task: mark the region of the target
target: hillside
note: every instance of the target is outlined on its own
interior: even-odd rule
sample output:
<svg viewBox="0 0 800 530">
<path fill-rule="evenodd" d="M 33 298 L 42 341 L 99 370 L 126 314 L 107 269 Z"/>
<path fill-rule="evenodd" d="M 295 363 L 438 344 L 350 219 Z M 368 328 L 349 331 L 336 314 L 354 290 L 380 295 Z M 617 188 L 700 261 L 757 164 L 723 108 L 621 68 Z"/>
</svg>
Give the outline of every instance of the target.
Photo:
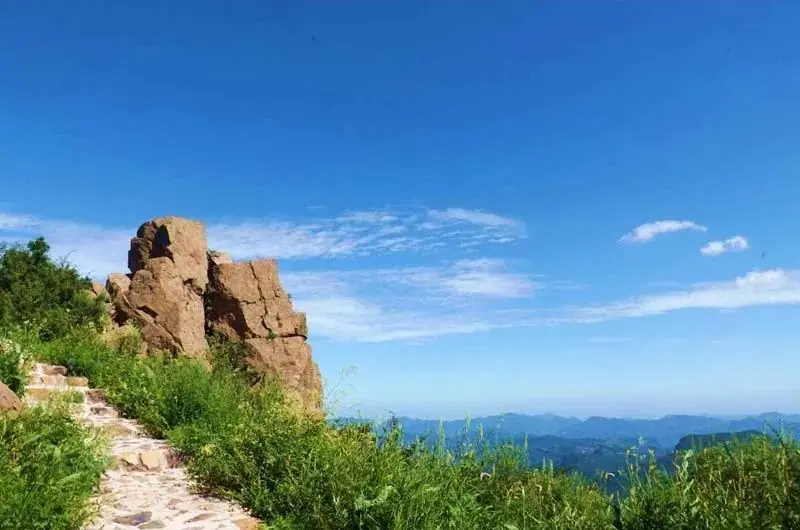
<svg viewBox="0 0 800 530">
<path fill-rule="evenodd" d="M 112 409 L 142 428 L 146 451 L 132 455 L 141 467 L 154 447 L 168 447 L 197 489 L 234 501 L 270 528 L 284 530 L 394 529 L 624 530 L 665 529 L 796 528 L 800 521 L 800 447 L 792 437 L 776 440 L 757 435 L 740 442 L 681 454 L 675 469 L 660 470 L 657 454 L 631 436 L 652 433 L 661 441 L 673 438 L 679 429 L 697 427 L 708 430 L 723 420 L 680 416 L 648 421 L 593 418 L 583 421 L 555 416 L 483 418 L 472 424 L 487 424 L 487 437 L 457 437 L 463 422 L 447 423 L 447 436 L 421 444 L 412 444 L 413 429 L 431 432 L 436 422 L 413 421 L 405 434 L 397 421 L 375 431 L 365 425 L 333 426 L 306 402 L 294 398 L 299 387 L 286 388 L 281 377 L 265 377 L 258 362 L 273 343 L 269 339 L 253 350 L 247 343 L 209 332 L 200 340 L 209 348 L 205 356 L 180 350 L 179 333 L 165 337 L 152 328 L 152 341 L 143 353 L 144 330 L 155 311 L 139 297 L 117 299 L 117 308 L 129 301 L 140 319 L 138 324 L 111 325 L 105 296 L 66 264 L 53 262 L 42 239 L 27 246 L 4 249 L 0 258 L 0 376 L 8 412 L 0 412 L 0 524 L 9 529 L 79 530 L 93 519 L 92 500 L 103 493 L 111 454 L 68 414 L 70 404 L 89 409 L 89 417 Z M 38 378 L 28 389 L 35 398 L 46 387 L 64 394 L 66 408 L 43 406 L 21 407 L 17 395 L 25 396 L 29 381 L 25 370 L 37 360 Z M 113 515 L 113 506 L 104 506 L 118 525 L 158 528 L 157 521 L 145 523 L 155 512 Z M 183 506 L 163 497 L 178 490 L 167 485 L 155 503 L 165 514 Z M 173 238 L 164 238 L 171 258 L 179 262 L 181 245 Z M 197 503 L 196 522 L 221 520 Z M 588 480 L 594 469 L 622 468 L 622 473 Z M 771 416 L 728 420 L 737 425 L 784 418 Z M 135 490 L 124 488 L 130 506 L 142 506 Z M 526 437 L 525 430 L 561 433 Z M 169 320 L 158 325 L 165 330 L 183 323 Z M 159 339 L 174 350 L 160 351 L 154 345 Z M 541 460 L 556 462 L 562 469 L 538 465 Z M 609 438 L 576 436 L 585 432 L 599 433 Z M 95 389 L 102 388 L 103 404 L 95 400 Z M 168 267 L 161 256 L 150 267 Z M 130 463 L 135 460 L 122 451 L 118 458 Z M 160 286 L 143 291 L 154 297 Z M 180 499 L 191 493 L 181 485 Z M 159 308 L 169 311 L 168 297 Z M 248 529 L 258 523 L 247 517 Z"/>
</svg>

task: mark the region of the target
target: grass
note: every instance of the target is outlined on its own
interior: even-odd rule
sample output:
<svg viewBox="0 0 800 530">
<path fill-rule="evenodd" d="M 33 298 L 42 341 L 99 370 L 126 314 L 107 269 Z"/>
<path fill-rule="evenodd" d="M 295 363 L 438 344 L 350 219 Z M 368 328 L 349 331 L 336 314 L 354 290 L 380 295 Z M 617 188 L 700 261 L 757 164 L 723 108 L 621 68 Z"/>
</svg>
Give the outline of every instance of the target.
<svg viewBox="0 0 800 530">
<path fill-rule="evenodd" d="M 480 439 L 448 451 L 442 440 L 432 448 L 423 443 L 405 446 L 398 426 L 390 426 L 378 437 L 366 426 L 331 427 L 321 420 L 299 415 L 285 404 L 279 388 L 268 382 L 253 382 L 251 375 L 241 370 L 237 345 L 215 343 L 213 372 L 191 359 L 136 356 L 134 341 L 120 352 L 103 345 L 92 333 L 82 332 L 35 347 L 51 362 L 67 365 L 74 374 L 88 376 L 95 386 L 106 388 L 110 400 L 126 415 L 140 419 L 153 434 L 167 438 L 188 456 L 188 470 L 206 489 L 238 501 L 276 529 L 423 529 L 584 530 L 706 529 L 710 530 L 800 528 L 800 447 L 795 441 L 763 437 L 684 454 L 671 474 L 633 453 L 625 476 L 628 496 L 609 496 L 580 476 L 564 473 L 547 466 L 532 469 L 525 460 L 525 448 L 506 445 L 491 447 Z"/>
<path fill-rule="evenodd" d="M 102 441 L 91 436 L 69 416 L 63 406 L 55 405 L 51 407 L 37 407 L 12 417 L 0 414 L 0 529 L 78 530 L 93 512 L 89 501 L 107 464 Z"/>
</svg>

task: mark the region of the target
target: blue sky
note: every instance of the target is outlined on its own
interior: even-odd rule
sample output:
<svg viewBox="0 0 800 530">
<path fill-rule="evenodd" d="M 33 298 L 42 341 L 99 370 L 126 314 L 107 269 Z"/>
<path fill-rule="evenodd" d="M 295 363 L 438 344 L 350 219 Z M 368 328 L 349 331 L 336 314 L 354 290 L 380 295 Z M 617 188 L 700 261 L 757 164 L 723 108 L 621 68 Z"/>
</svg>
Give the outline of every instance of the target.
<svg viewBox="0 0 800 530">
<path fill-rule="evenodd" d="M 55 250 L 94 277 L 125 270 L 127 242 L 142 221 L 163 214 L 179 215 L 206 221 L 211 244 L 240 258 L 279 257 L 282 277 L 298 309 L 308 312 L 312 343 L 336 412 L 457 417 L 507 411 L 647 416 L 669 413 L 799 411 L 800 246 L 798 242 L 800 142 L 800 4 L 793 2 L 236 2 L 61 2 L 43 0 L 5 5 L 0 22 L 0 239 L 12 240 L 45 234 Z"/>
</svg>

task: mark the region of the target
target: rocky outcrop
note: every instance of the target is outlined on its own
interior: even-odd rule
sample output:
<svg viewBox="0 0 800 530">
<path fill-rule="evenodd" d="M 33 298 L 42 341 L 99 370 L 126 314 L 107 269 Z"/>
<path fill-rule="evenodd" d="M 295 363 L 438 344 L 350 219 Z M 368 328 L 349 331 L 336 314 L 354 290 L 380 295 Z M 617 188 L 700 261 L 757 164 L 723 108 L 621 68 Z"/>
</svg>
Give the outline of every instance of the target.
<svg viewBox="0 0 800 530">
<path fill-rule="evenodd" d="M 280 377 L 288 391 L 303 404 L 312 408 L 319 408 L 321 404 L 321 379 L 319 369 L 311 355 L 311 349 L 307 341 L 308 330 L 305 313 L 294 312 L 290 299 L 281 286 L 278 277 L 277 263 L 273 260 L 257 260 L 233 263 L 209 259 L 209 284 L 206 296 L 207 326 L 209 330 L 223 335 L 231 339 L 244 341 L 252 350 L 250 364 L 261 372 Z"/>
<path fill-rule="evenodd" d="M 305 313 L 294 312 L 290 298 L 280 285 L 276 261 L 272 260 L 255 260 L 236 263 L 226 253 L 207 250 L 204 226 L 198 222 L 175 217 L 161 217 L 143 224 L 131 242 L 128 258 L 130 274 L 111 274 L 105 286 L 112 302 L 112 318 L 119 326 L 131 321 L 138 327 L 147 350 L 166 350 L 178 354 L 199 354 L 207 350 L 206 331 L 218 333 L 230 339 L 244 341 L 252 351 L 248 362 L 259 372 L 280 378 L 289 394 L 309 409 L 320 409 L 322 396 L 320 371 L 311 354 Z"/>
<path fill-rule="evenodd" d="M 114 274 L 109 277 L 106 288 L 112 298 L 112 317 L 119 325 L 131 320 L 140 327 L 143 341 L 149 348 L 193 355 L 202 354 L 206 349 L 203 297 L 207 282 L 207 268 L 205 228 L 202 223 L 176 217 L 161 217 L 142 224 L 133 240 L 127 257 L 131 275 Z"/>
<path fill-rule="evenodd" d="M 23 406 L 21 401 L 14 392 L 1 381 L 0 382 L 0 414 L 7 413 L 15 413 L 21 410 Z"/>
<path fill-rule="evenodd" d="M 100 283 L 96 281 L 92 281 L 90 286 L 89 293 L 92 298 L 96 298 L 105 292 L 104 286 Z"/>
</svg>

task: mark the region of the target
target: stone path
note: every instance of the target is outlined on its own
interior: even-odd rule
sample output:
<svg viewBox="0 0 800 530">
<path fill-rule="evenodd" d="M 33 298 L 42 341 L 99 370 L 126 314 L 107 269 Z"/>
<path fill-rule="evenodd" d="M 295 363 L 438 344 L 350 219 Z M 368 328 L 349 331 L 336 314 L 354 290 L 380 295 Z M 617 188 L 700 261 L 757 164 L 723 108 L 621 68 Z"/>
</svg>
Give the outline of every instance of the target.
<svg viewBox="0 0 800 530">
<path fill-rule="evenodd" d="M 86 378 L 68 377 L 66 368 L 52 365 L 36 364 L 30 376 L 25 399 L 32 406 L 52 396 L 70 392 L 82 394 L 82 403 L 74 405 L 76 414 L 87 427 L 104 430 L 111 438 L 111 451 L 115 464 L 104 474 L 98 495 L 99 515 L 85 530 L 129 530 L 133 528 L 179 530 L 254 530 L 259 528 L 257 520 L 248 516 L 244 510 L 231 502 L 192 493 L 190 481 L 183 470 L 177 453 L 164 441 L 147 437 L 140 426 L 134 421 L 119 417 L 116 410 L 106 402 L 102 391 L 89 388 Z"/>
</svg>

